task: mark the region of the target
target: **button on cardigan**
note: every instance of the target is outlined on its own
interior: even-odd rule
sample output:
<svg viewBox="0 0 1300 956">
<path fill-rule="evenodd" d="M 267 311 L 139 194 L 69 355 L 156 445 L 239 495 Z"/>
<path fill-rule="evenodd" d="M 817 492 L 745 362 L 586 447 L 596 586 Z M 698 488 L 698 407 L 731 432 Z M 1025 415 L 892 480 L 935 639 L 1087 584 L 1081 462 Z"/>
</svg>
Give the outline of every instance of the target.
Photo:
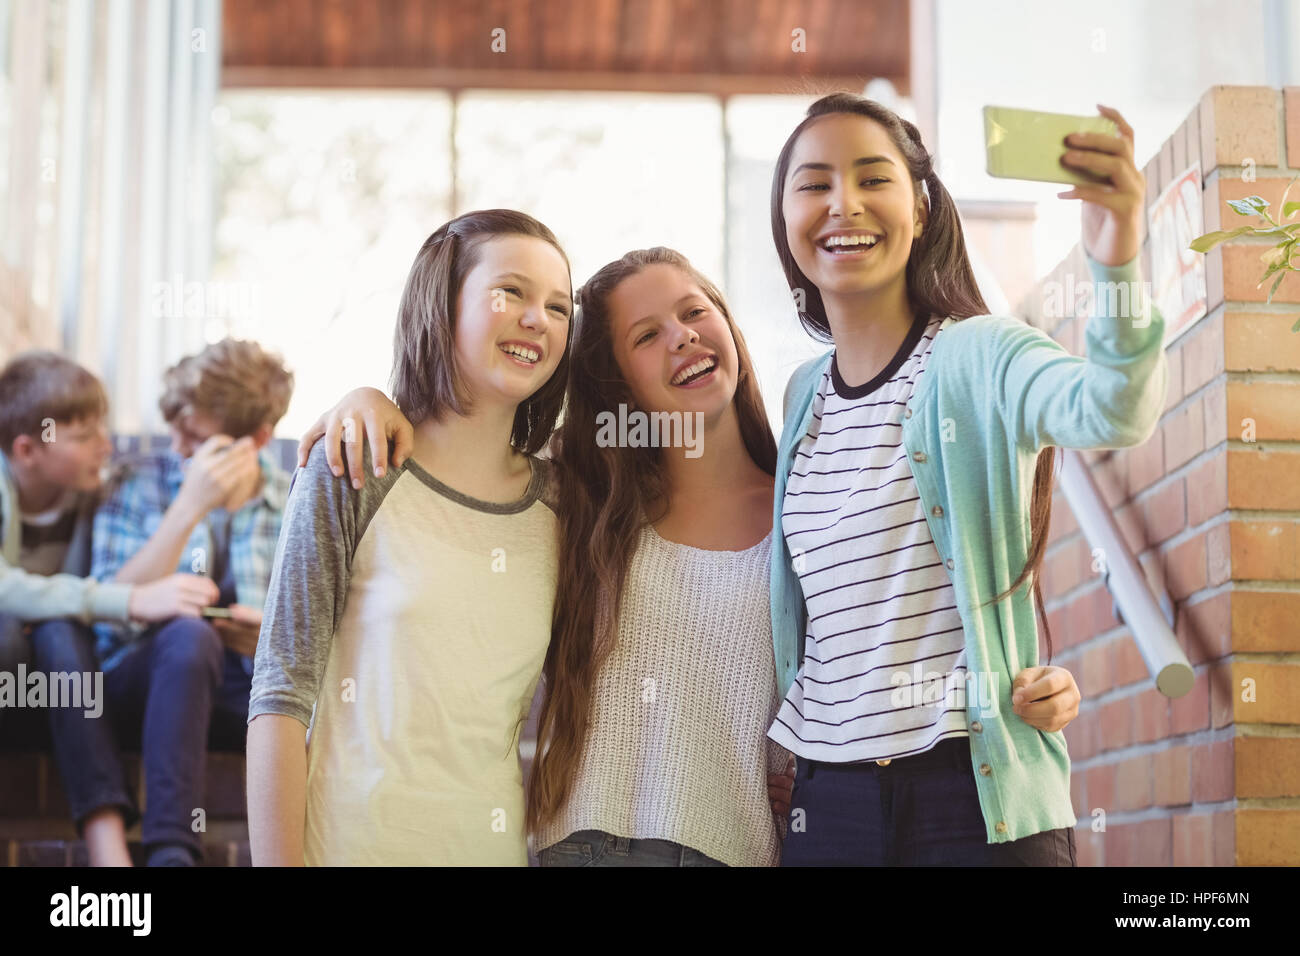
<svg viewBox="0 0 1300 956">
<path fill-rule="evenodd" d="M 1116 268 L 1089 261 L 1096 302 L 1085 332 L 1086 358 L 1074 356 L 1045 333 L 1013 317 L 980 316 L 945 322 L 903 428 L 904 446 L 931 533 L 956 591 L 972 685 L 993 691 L 967 697 L 972 763 L 989 842 L 1011 842 L 1045 830 L 1075 825 L 1069 790 L 1069 758 L 1063 733 L 1042 733 L 1011 712 L 1011 681 L 1020 670 L 1039 664 L 1039 643 L 1030 583 L 999 603 L 991 600 L 1010 586 L 1026 563 L 1031 537 L 1029 511 L 1037 452 L 1051 446 L 1082 450 L 1140 445 L 1155 431 L 1167 388 L 1163 319 L 1142 292 L 1136 259 Z M 806 626 L 806 608 L 787 544 L 774 541 L 770 592 L 774 656 L 779 692 L 784 695 L 797 674 Z M 785 424 L 778 453 L 773 526 L 779 529 L 786 482 L 800 438 L 807 433 L 816 388 L 832 357 L 829 352 L 798 367 L 787 386 Z"/>
</svg>

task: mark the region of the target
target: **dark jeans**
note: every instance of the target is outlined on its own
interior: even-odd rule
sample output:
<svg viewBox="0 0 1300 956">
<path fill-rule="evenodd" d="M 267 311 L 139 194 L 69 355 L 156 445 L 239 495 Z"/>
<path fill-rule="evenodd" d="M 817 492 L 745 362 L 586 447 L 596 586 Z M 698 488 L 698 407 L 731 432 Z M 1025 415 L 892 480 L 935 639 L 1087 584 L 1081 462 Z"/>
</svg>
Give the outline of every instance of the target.
<svg viewBox="0 0 1300 956">
<path fill-rule="evenodd" d="M 140 818 L 128 791 L 118 755 L 111 710 L 106 700 L 100 699 L 100 715 L 92 718 L 84 708 L 49 707 L 49 727 L 56 764 L 59 769 L 71 815 L 80 833 L 85 818 L 93 811 L 110 806 L 119 809 L 128 828 Z M 45 673 L 98 673 L 100 666 L 94 649 L 95 637 L 89 628 L 67 619 L 56 619 L 39 624 L 32 630 L 33 667 Z M 101 693 L 105 682 L 100 677 Z"/>
<path fill-rule="evenodd" d="M 22 621 L 12 615 L 0 614 L 0 672 L 6 672 L 14 675 L 13 679 L 16 683 L 19 664 L 26 664 L 31 671 L 31 654 L 29 642 Z M 12 714 L 8 708 L 0 707 L 0 740 L 17 742 L 23 735 L 18 723 L 22 715 L 18 708 L 14 708 Z M 23 693 L 25 688 L 16 688 L 17 693 Z"/>
<path fill-rule="evenodd" d="M 147 798 L 141 836 L 146 848 L 180 844 L 197 856 L 201 853 L 201 836 L 192 829 L 194 810 L 203 807 L 208 744 L 223 749 L 243 750 L 251 681 L 238 655 L 226 649 L 213 626 L 203 619 L 172 619 L 145 632 L 119 664 L 104 674 L 105 716 L 94 720 L 79 710 L 50 710 L 55 752 L 74 819 L 80 824 L 92 810 L 106 806 L 121 807 L 129 826 L 137 817 L 126 787 L 116 744 L 141 747 Z M 37 665 L 45 670 L 96 670 L 92 632 L 72 622 L 56 621 L 41 626 L 33 636 Z"/>
<path fill-rule="evenodd" d="M 1075 837 L 1072 828 L 1045 831 L 1008 843 L 988 844 L 986 826 L 978 799 L 967 738 L 959 737 L 941 741 L 927 753 L 896 759 L 883 768 L 872 762 L 857 764 L 832 764 L 796 758 L 796 776 L 791 803 L 791 817 L 782 852 L 781 866 L 928 866 L 1076 866 Z"/>
<path fill-rule="evenodd" d="M 720 867 L 724 864 L 698 851 L 674 842 L 658 839 L 635 839 L 620 837 L 600 830 L 585 830 L 572 833 L 564 840 L 543 849 L 538 853 L 539 865 L 543 867 Z"/>
</svg>

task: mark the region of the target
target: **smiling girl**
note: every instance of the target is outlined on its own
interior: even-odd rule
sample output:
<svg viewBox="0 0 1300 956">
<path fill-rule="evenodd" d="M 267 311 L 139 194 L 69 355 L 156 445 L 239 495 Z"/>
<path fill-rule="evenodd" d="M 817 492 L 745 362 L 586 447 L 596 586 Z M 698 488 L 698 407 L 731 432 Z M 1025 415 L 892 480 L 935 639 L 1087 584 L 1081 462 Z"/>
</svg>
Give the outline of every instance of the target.
<svg viewBox="0 0 1300 956">
<path fill-rule="evenodd" d="M 1016 319 L 989 316 L 972 275 L 953 201 L 938 179 L 916 128 L 879 105 L 845 93 L 814 102 L 779 154 L 773 181 L 772 226 L 779 257 L 806 329 L 835 348 L 800 367 L 788 383 L 774 507 L 784 544 L 772 563 L 772 644 L 784 703 L 769 735 L 798 756 L 792 814 L 782 864 L 1075 864 L 1068 753 L 1060 729 L 1077 710 L 1077 695 L 1066 694 L 1067 672 L 1040 669 L 1034 601 L 1048 528 L 1054 447 L 1099 448 L 1139 444 L 1155 427 L 1165 395 L 1162 319 L 1142 302 L 1122 316 L 1103 311 L 1117 299 L 1100 293 L 1086 335 L 1087 359 L 1072 356 L 1048 336 Z M 1061 194 L 1084 200 L 1083 241 L 1096 282 L 1136 281 L 1144 184 L 1133 162 L 1132 131 L 1117 112 L 1102 107 L 1123 135 L 1076 134 L 1065 162 L 1108 178 Z"/>
<path fill-rule="evenodd" d="M 542 866 L 775 865 L 781 847 L 768 791 L 770 775 L 781 776 L 790 757 L 764 735 L 778 706 L 765 591 L 772 545 L 770 516 L 775 447 L 748 351 L 719 290 L 677 252 L 658 248 L 629 253 L 598 271 L 579 292 L 580 315 L 565 419 L 555 442 L 562 530 L 560 588 L 529 800 L 529 816 Z M 699 448 L 606 447 L 595 441 L 599 414 L 622 406 L 648 413 L 700 417 L 704 426 Z"/>
<path fill-rule="evenodd" d="M 524 801 L 516 747 L 547 649 L 556 583 L 556 517 L 546 501 L 548 464 L 535 456 L 549 437 L 560 409 L 566 375 L 571 289 L 568 262 L 550 229 L 520 212 L 491 210 L 462 215 L 434 231 L 417 254 L 402 297 L 394 344 L 393 394 L 414 425 L 413 450 L 404 463 L 359 489 L 331 472 L 323 445 L 305 462 L 288 503 L 256 655 L 248 735 L 250 841 L 255 864 L 526 864 Z"/>
</svg>

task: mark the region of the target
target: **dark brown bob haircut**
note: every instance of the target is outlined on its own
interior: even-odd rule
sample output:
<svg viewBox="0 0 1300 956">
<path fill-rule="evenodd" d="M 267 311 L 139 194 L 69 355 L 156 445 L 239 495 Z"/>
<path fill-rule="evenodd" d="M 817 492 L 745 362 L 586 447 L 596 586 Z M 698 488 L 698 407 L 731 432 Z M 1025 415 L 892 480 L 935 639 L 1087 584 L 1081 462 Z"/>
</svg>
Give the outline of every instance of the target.
<svg viewBox="0 0 1300 956">
<path fill-rule="evenodd" d="M 469 400 L 455 358 L 455 319 L 458 299 L 467 274 L 479 263 L 482 245 L 495 238 L 513 235 L 529 236 L 550 243 L 564 259 L 567 270 L 569 262 L 553 231 L 526 213 L 505 209 L 471 211 L 444 224 L 426 239 L 415 258 L 402 295 L 394 338 L 394 357 L 391 388 L 394 401 L 413 424 L 429 418 L 440 419 L 449 411 L 461 416 L 469 412 Z M 568 341 L 558 366 L 547 382 L 518 406 L 511 436 L 511 445 L 523 454 L 535 454 L 546 445 L 562 408 L 570 362 Z"/>
</svg>

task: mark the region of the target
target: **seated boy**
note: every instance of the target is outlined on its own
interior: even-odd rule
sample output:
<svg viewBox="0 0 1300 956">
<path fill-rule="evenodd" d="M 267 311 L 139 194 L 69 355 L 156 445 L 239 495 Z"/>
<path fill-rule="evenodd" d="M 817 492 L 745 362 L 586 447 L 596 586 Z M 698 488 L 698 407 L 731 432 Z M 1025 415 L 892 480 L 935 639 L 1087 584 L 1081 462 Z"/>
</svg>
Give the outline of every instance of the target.
<svg viewBox="0 0 1300 956">
<path fill-rule="evenodd" d="M 182 360 L 166 372 L 160 406 L 172 436 L 171 452 L 138 458 L 115 477 L 95 517 L 91 574 L 100 580 L 127 583 L 146 581 L 180 570 L 208 576 L 222 587 L 219 603 L 227 606 L 232 618 L 177 619 L 146 630 L 98 626 L 108 705 L 140 731 L 147 799 L 141 832 L 151 865 L 193 865 L 200 857 L 207 747 L 211 735 L 217 745 L 243 749 L 254 652 L 290 478 L 264 451 L 291 398 L 292 376 L 279 361 L 252 342 L 226 339 Z"/>
<path fill-rule="evenodd" d="M 21 665 L 36 673 L 89 675 L 90 684 L 80 684 L 94 693 L 94 673 L 98 671 L 89 624 L 93 619 L 159 621 L 179 616 L 197 616 L 199 608 L 217 598 L 217 589 L 209 579 L 189 574 L 172 575 L 137 585 L 99 582 L 89 577 L 90 534 L 103 471 L 112 450 L 106 430 L 107 397 L 99 379 L 78 364 L 53 352 L 35 351 L 19 354 L 0 371 L 0 670 L 9 674 L 14 693 L 26 693 L 28 681 L 19 679 Z M 47 700 L 55 755 L 73 817 L 94 865 L 129 864 L 124 835 L 133 811 L 125 789 L 102 699 L 80 700 L 77 706 L 55 706 L 63 701 Z M 0 698 L 0 724 L 6 723 L 4 701 Z"/>
</svg>

